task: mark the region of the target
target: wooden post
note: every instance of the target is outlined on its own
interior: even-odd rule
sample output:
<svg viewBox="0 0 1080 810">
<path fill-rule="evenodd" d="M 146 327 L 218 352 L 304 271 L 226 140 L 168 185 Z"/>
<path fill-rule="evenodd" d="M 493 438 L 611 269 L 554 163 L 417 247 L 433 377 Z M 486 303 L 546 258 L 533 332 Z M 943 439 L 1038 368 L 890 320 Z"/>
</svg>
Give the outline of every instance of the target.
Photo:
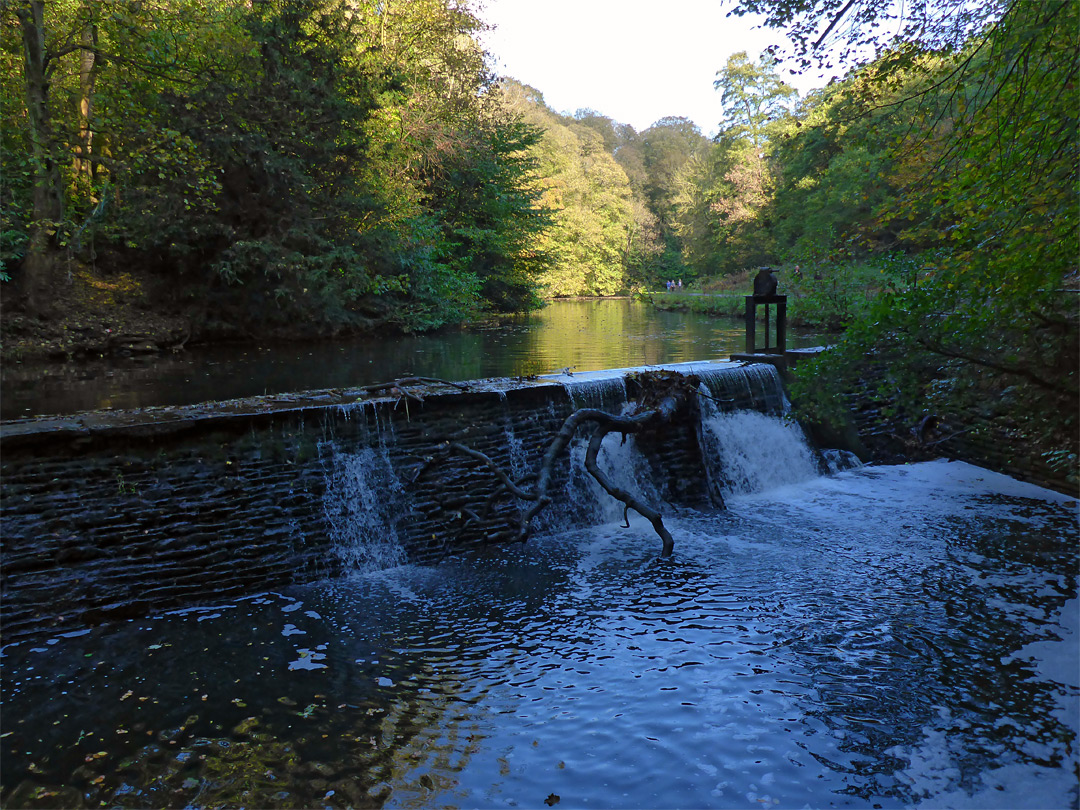
<svg viewBox="0 0 1080 810">
<path fill-rule="evenodd" d="M 754 296 L 750 295 L 745 297 L 745 318 L 746 340 L 746 353 L 751 354 L 755 353 L 756 333 L 756 302 Z"/>
<path fill-rule="evenodd" d="M 776 319 L 777 341 L 777 349 L 779 354 L 784 355 L 786 352 L 786 296 L 777 296 L 777 315 Z"/>
</svg>

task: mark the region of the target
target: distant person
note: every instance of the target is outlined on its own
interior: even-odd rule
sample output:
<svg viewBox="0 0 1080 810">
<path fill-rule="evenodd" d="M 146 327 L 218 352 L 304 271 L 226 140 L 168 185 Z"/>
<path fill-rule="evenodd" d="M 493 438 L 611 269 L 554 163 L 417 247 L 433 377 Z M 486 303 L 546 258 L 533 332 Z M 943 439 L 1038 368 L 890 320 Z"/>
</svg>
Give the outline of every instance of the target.
<svg viewBox="0 0 1080 810">
<path fill-rule="evenodd" d="M 683 284 L 681 279 L 679 279 L 677 283 L 678 289 L 681 291 L 683 287 Z"/>
</svg>

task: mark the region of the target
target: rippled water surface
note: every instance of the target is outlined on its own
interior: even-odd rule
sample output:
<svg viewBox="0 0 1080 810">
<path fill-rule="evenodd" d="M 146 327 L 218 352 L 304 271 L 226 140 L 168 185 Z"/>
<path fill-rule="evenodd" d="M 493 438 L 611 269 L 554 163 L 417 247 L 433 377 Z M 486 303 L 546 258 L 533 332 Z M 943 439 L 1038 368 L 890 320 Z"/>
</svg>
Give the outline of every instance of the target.
<svg viewBox="0 0 1080 810">
<path fill-rule="evenodd" d="M 471 329 L 457 329 L 422 335 L 387 334 L 322 343 L 283 343 L 191 349 L 182 353 L 82 361 L 71 364 L 24 364 L 7 361 L 0 370 L 0 418 L 69 413 L 93 409 L 179 405 L 304 390 L 362 386 L 414 375 L 456 380 L 554 373 L 566 368 L 577 372 L 727 357 L 746 348 L 742 321 L 696 314 L 657 311 L 638 301 L 606 299 L 583 301 L 557 301 L 539 312 Z M 821 344 L 819 334 L 793 329 L 788 332 L 789 348 Z"/>
<path fill-rule="evenodd" d="M 911 466 L 864 468 L 731 500 L 729 512 L 668 517 L 677 544 L 673 559 L 658 560 L 658 542 L 645 522 L 562 533 L 422 567 L 410 566 L 4 649 L 2 760 L 3 806 L 74 806 L 157 807 L 570 807 L 1073 807 L 1077 806 L 1078 634 L 1076 502 L 967 465 L 936 462 Z"/>
</svg>

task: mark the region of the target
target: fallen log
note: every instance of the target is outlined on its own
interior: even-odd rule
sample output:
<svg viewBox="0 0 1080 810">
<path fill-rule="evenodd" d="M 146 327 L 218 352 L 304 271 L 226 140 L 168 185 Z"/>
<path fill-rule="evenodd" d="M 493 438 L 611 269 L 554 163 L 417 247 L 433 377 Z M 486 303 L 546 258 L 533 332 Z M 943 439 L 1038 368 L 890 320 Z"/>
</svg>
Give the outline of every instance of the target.
<svg viewBox="0 0 1080 810">
<path fill-rule="evenodd" d="M 604 438 L 611 433 L 620 433 L 624 436 L 672 422 L 682 407 L 697 394 L 698 380 L 693 374 L 686 376 L 671 372 L 644 372 L 634 376 L 633 381 L 641 392 L 626 413 L 618 415 L 592 408 L 580 408 L 566 418 L 542 457 L 536 472 L 516 482 L 487 454 L 455 441 L 447 441 L 440 448 L 438 456 L 455 453 L 473 458 L 484 464 L 499 479 L 500 487 L 496 493 L 507 492 L 517 499 L 532 504 L 519 515 L 516 540 L 524 543 L 533 531 L 533 520 L 553 501 L 549 491 L 557 460 L 568 447 L 579 429 L 587 423 L 595 424 L 596 428 L 590 438 L 585 457 L 585 468 L 606 492 L 624 504 L 624 518 L 631 508 L 650 521 L 662 544 L 661 557 L 672 555 L 674 544 L 673 537 L 664 525 L 660 512 L 631 493 L 617 486 L 599 466 L 597 459 Z M 435 461 L 433 457 L 426 460 L 415 477 L 414 481 L 426 472 Z M 522 487 L 524 480 L 534 477 L 536 482 L 532 489 Z M 476 521 L 476 515 L 470 515 L 463 529 Z"/>
</svg>

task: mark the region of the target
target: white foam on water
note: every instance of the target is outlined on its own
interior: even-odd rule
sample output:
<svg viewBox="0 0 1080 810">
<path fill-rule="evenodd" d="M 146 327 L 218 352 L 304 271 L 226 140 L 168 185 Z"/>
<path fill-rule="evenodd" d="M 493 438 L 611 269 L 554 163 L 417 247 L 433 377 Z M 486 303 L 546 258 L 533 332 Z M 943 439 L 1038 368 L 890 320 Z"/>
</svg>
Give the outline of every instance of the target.
<svg viewBox="0 0 1080 810">
<path fill-rule="evenodd" d="M 914 806 L 922 808 L 1076 808 L 1077 789 L 1076 774 L 1080 757 L 1075 741 L 1080 735 L 1080 595 L 1073 596 L 1051 615 L 1038 606 L 1000 597 L 987 599 L 986 605 L 1027 629 L 1026 636 L 1039 638 L 1002 657 L 1001 665 L 1022 664 L 1031 671 L 1031 679 L 1045 684 L 1053 704 L 1048 713 L 1072 733 L 1072 743 L 1040 738 L 1037 728 L 1024 735 L 1030 739 L 1019 751 L 1002 748 L 994 766 L 980 771 L 976 785 L 963 784 L 969 727 L 949 706 L 939 706 L 937 718 L 923 727 L 921 741 L 894 747 L 885 752 L 907 763 L 895 776 L 914 795 Z M 924 526 L 935 526 L 968 509 L 1013 523 L 1037 526 L 1046 519 L 1028 506 L 1039 502 L 1080 507 L 1074 498 L 965 463 L 941 460 L 909 465 L 861 468 L 735 499 L 731 508 L 760 522 L 784 526 L 793 514 L 806 519 L 837 537 L 864 538 L 865 546 L 854 545 L 850 552 L 851 564 L 873 557 L 875 537 L 904 537 L 917 544 Z M 1024 594 L 1059 595 L 1066 578 L 1047 571 L 1020 569 L 988 570 L 977 552 L 959 546 L 952 551 L 955 569 L 969 573 L 973 586 L 982 591 L 1021 589 Z M 994 496 L 1023 500 L 995 503 Z M 867 518 L 872 515 L 873 531 L 867 531 Z M 875 628 L 883 636 L 888 628 Z"/>
<path fill-rule="evenodd" d="M 896 519 L 931 520 L 956 512 L 956 498 L 997 495 L 1072 505 L 1074 509 L 1080 506 L 1077 499 L 963 462 L 953 462 L 942 459 L 906 465 L 877 467 L 870 465 L 842 472 L 833 477 L 818 477 L 773 490 L 758 491 L 741 499 L 749 504 L 797 507 L 825 525 L 846 526 L 850 531 L 864 527 L 865 515 L 858 509 L 836 509 L 836 499 L 857 500 L 878 511 L 884 508 L 886 514 L 902 505 L 903 509 Z M 980 503 L 980 511 L 999 509 L 1012 520 L 1038 522 L 1039 517 L 1029 518 L 1013 508 Z"/>
<path fill-rule="evenodd" d="M 1044 640 L 1032 642 L 1001 660 L 1003 665 L 1018 661 L 1027 662 L 1041 680 L 1055 683 L 1060 687 L 1055 690 L 1057 706 L 1052 713 L 1062 724 L 1070 728 L 1080 738 L 1080 598 L 1074 598 L 1067 601 L 1049 629 L 1043 628 L 1047 636 Z"/>
<path fill-rule="evenodd" d="M 817 463 L 812 449 L 798 424 L 753 411 L 718 413 L 713 405 L 712 413 L 702 409 L 702 423 L 708 463 L 716 479 L 722 482 L 725 496 L 753 494 L 807 481 L 818 476 Z"/>
<path fill-rule="evenodd" d="M 330 458 L 326 475 L 326 487 L 323 498 L 323 508 L 334 552 L 347 570 L 364 572 L 392 567 L 406 563 L 406 553 L 397 533 L 396 525 L 408 512 L 406 493 L 392 466 L 386 445 L 377 448 L 364 447 L 352 452 L 336 451 Z"/>
<path fill-rule="evenodd" d="M 979 772 L 977 785 L 961 787 L 959 758 L 964 754 L 963 744 L 953 741 L 960 737 L 948 707 L 940 707 L 938 723 L 924 728 L 924 739 L 914 746 L 898 746 L 886 752 L 909 763 L 895 774 L 920 799 L 915 807 L 993 810 L 1041 810 L 1076 807 L 1076 770 L 1080 765 L 1080 756 L 1074 747 L 1068 747 L 1066 758 L 1058 767 L 1047 767 L 1038 761 L 1052 761 L 1061 749 L 1050 745 L 1029 746 L 1023 750 L 1024 759 L 1003 748 L 998 765 Z M 1080 732 L 1080 692 L 1077 681 L 1078 600 L 1074 598 L 1067 602 L 1061 613 L 1062 638 L 1026 645 L 1012 657 L 1033 659 L 1037 678 L 1067 685 L 1055 692 L 1056 707 L 1051 713 L 1076 737 Z"/>
</svg>

